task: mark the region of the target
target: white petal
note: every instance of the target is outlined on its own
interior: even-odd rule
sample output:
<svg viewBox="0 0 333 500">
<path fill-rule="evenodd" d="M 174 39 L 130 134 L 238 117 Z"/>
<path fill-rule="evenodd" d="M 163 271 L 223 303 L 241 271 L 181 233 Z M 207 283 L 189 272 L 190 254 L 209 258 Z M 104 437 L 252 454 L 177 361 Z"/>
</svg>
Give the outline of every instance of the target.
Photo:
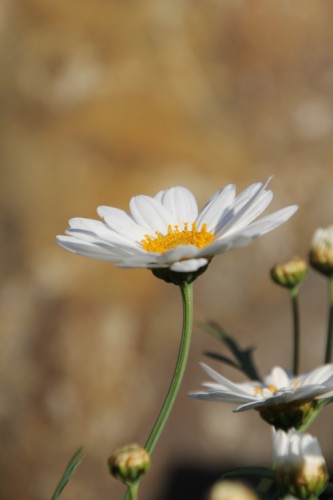
<svg viewBox="0 0 333 500">
<path fill-rule="evenodd" d="M 199 230 L 205 222 L 207 225 L 207 230 L 211 232 L 215 232 L 216 224 L 217 226 L 219 220 L 224 217 L 225 213 L 231 205 L 234 200 L 235 196 L 235 185 L 229 185 L 226 186 L 215 194 L 208 202 L 201 211 L 197 219 L 197 226 Z"/>
<path fill-rule="evenodd" d="M 299 377 L 299 381 L 301 385 L 319 384 L 323 383 L 329 379 L 333 376 L 333 364 L 326 364 L 324 365 L 319 367 L 315 369 L 310 372 Z"/>
<path fill-rule="evenodd" d="M 199 248 L 194 245 L 188 245 L 184 244 L 186 245 L 181 245 L 171 249 L 164 253 L 160 254 L 160 263 L 174 263 L 181 260 L 186 259 L 190 259 L 197 256 L 199 252 Z"/>
<path fill-rule="evenodd" d="M 207 392 L 203 391 L 192 392 L 188 393 L 189 396 L 195 399 L 207 400 L 218 401 L 222 401 L 232 403 L 240 403 L 250 401 L 252 400 L 250 396 L 247 396 L 239 394 L 233 394 L 228 392 L 218 391 L 211 391 Z"/>
<path fill-rule="evenodd" d="M 217 230 L 218 236 L 222 235 L 226 237 L 235 232 L 237 232 L 248 225 L 264 211 L 271 202 L 273 197 L 273 192 L 269 190 L 265 190 L 255 197 L 253 201 L 244 212 L 241 217 L 235 217 L 231 222 L 228 228 L 225 224 L 218 225 Z"/>
<path fill-rule="evenodd" d="M 139 225 L 124 211 L 117 208 L 112 207 L 100 206 L 97 210 L 98 214 L 102 217 L 110 228 L 116 232 L 129 239 L 135 241 L 141 242 L 144 238 L 147 231 Z"/>
<path fill-rule="evenodd" d="M 204 266 L 208 263 L 207 259 L 203 258 L 199 258 L 201 259 L 192 259 L 180 261 L 175 263 L 170 266 L 170 269 L 175 272 L 183 272 L 188 273 L 197 271 L 200 268 Z"/>
<path fill-rule="evenodd" d="M 217 255 L 224 253 L 233 248 L 237 248 L 241 246 L 245 246 L 253 240 L 250 238 L 245 238 L 236 236 L 228 238 L 214 241 L 210 244 L 203 248 L 199 251 L 198 256 L 208 256 L 206 257 Z"/>
<path fill-rule="evenodd" d="M 162 204 L 173 216 L 177 220 L 177 224 L 179 225 L 185 222 L 190 223 L 190 224 L 196 220 L 198 215 L 198 208 L 196 200 L 193 194 L 187 189 L 183 187 L 174 187 L 164 191 L 161 195 L 158 194 L 161 199 Z"/>
<path fill-rule="evenodd" d="M 130 205 L 131 213 L 135 222 L 144 228 L 145 228 L 154 236 L 156 231 L 166 235 L 168 229 L 168 225 L 175 225 L 177 222 L 176 218 L 171 215 L 156 199 L 142 195 L 131 198 Z"/>
<path fill-rule="evenodd" d="M 262 206 L 263 207 L 262 212 L 266 206 L 265 202 L 262 198 L 262 193 L 269 181 L 269 180 L 265 183 L 259 183 L 249 187 L 245 191 L 245 196 L 243 192 L 236 199 L 225 216 L 219 220 L 216 230 L 219 234 L 226 233 L 230 229 L 237 224 L 250 208 L 252 205 L 256 204 L 259 198 L 259 207 Z M 248 193 L 252 193 L 250 198 Z"/>
<path fill-rule="evenodd" d="M 118 254 L 114 253 L 108 249 L 103 248 L 91 243 L 86 241 L 78 240 L 72 237 L 59 235 L 55 238 L 58 244 L 65 249 L 77 254 L 98 259 L 114 262 L 114 263 L 118 262 L 121 258 Z"/>
<path fill-rule="evenodd" d="M 256 398 L 253 397 L 253 381 L 247 385 L 246 383 L 238 384 L 234 383 L 229 380 L 204 363 L 200 363 L 200 365 L 209 376 L 214 380 L 221 386 L 221 390 L 229 391 L 238 395 L 243 395 L 250 396 L 252 400 Z M 258 382 L 258 386 L 263 385 L 259 382 Z"/>
<path fill-rule="evenodd" d="M 270 373 L 270 374 L 265 377 L 265 383 L 268 387 L 268 385 L 272 385 L 278 389 L 285 388 L 289 386 L 290 384 L 290 379 L 287 372 L 283 368 L 279 367 L 274 367 Z"/>
<path fill-rule="evenodd" d="M 274 229 L 286 221 L 298 210 L 298 206 L 294 205 L 282 209 L 266 216 L 254 222 L 243 228 L 235 228 L 238 230 L 228 232 L 227 237 L 234 233 L 241 236 L 252 239 L 262 235 Z"/>
<path fill-rule="evenodd" d="M 133 248 L 137 248 L 137 245 L 134 241 L 127 238 L 114 231 L 102 222 L 94 220 L 82 218 L 73 218 L 69 220 L 69 224 L 70 228 L 66 232 L 71 235 L 75 235 L 79 239 L 86 239 L 86 236 L 90 236 L 97 241 L 111 243 L 115 245 L 119 244 Z"/>
</svg>

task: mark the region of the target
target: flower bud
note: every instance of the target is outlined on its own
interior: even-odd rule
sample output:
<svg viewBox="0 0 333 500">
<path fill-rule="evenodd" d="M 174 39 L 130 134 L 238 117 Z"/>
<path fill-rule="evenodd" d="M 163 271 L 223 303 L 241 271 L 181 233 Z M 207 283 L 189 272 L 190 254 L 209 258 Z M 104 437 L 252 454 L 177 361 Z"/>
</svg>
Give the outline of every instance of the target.
<svg viewBox="0 0 333 500">
<path fill-rule="evenodd" d="M 143 448 L 136 444 L 130 444 L 116 450 L 108 461 L 109 470 L 111 475 L 128 485 L 137 482 L 149 469 L 151 464 L 148 452 Z"/>
<path fill-rule="evenodd" d="M 273 430 L 273 459 L 276 471 L 276 481 L 283 493 L 289 493 L 299 499 L 304 500 L 316 498 L 324 491 L 328 481 L 328 474 L 324 457 L 322 455 L 321 449 L 317 439 L 309 434 L 304 434 L 293 429 L 286 433 L 281 430 L 277 431 Z"/>
<path fill-rule="evenodd" d="M 308 266 L 305 260 L 299 257 L 295 257 L 285 263 L 281 264 L 276 264 L 271 270 L 271 277 L 274 282 L 286 288 L 291 289 L 297 287 L 302 283 L 306 276 L 308 271 Z"/>
<path fill-rule="evenodd" d="M 259 499 L 255 492 L 251 489 L 240 482 L 225 480 L 221 480 L 216 483 L 209 492 L 205 500 L 235 500 L 233 499 L 242 500 L 259 500 Z"/>
<path fill-rule="evenodd" d="M 320 228 L 316 230 L 313 237 L 309 254 L 309 258 L 311 266 L 316 270 L 321 273 L 327 276 L 333 276 L 333 225 L 332 225 L 324 229 Z"/>
</svg>

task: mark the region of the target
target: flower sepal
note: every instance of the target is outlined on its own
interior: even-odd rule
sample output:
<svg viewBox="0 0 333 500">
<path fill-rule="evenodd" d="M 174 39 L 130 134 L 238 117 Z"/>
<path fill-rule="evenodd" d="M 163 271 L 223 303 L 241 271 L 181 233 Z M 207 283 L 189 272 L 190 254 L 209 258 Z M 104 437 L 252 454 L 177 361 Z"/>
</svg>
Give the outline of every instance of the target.
<svg viewBox="0 0 333 500">
<path fill-rule="evenodd" d="M 277 429 L 281 429 L 287 431 L 292 428 L 298 429 L 305 428 L 307 423 L 315 416 L 317 408 L 319 404 L 318 400 L 313 399 L 309 401 L 296 401 L 285 403 L 269 406 L 265 406 L 258 408 L 260 415 L 264 420 Z"/>
<path fill-rule="evenodd" d="M 190 284 L 208 269 L 209 261 L 206 265 L 201 267 L 195 271 L 191 272 L 182 272 L 174 271 L 169 268 L 160 268 L 152 269 L 152 274 L 156 277 L 163 280 L 168 283 L 172 283 L 176 285 L 180 286 L 184 284 Z"/>
</svg>

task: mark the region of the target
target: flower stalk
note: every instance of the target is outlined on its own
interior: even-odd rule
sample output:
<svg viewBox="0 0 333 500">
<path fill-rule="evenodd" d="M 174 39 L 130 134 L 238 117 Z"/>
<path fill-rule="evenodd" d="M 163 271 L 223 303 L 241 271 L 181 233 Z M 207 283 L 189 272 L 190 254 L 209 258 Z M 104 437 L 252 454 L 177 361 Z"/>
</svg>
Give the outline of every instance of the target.
<svg viewBox="0 0 333 500">
<path fill-rule="evenodd" d="M 165 426 L 174 404 L 182 382 L 186 367 L 189 352 L 193 321 L 193 284 L 184 282 L 180 285 L 183 307 L 183 320 L 181 340 L 176 366 L 168 392 L 159 414 L 146 443 L 145 448 L 150 455 L 152 453 L 158 441 Z M 129 487 L 124 500 L 136 500 L 137 496 L 132 497 L 131 494 L 132 494 Z M 139 486 L 139 481 L 137 484 L 136 496 Z"/>
<path fill-rule="evenodd" d="M 327 363 L 331 363 L 332 349 L 333 325 L 333 276 L 329 276 L 329 311 L 328 324 L 327 339 L 326 344 L 325 357 L 324 362 Z"/>
<path fill-rule="evenodd" d="M 300 331 L 299 308 L 299 303 L 298 299 L 299 291 L 299 286 L 296 286 L 290 291 L 292 307 L 293 329 L 293 351 L 292 370 L 294 375 L 298 375 L 299 371 L 299 365 L 300 343 Z"/>
</svg>

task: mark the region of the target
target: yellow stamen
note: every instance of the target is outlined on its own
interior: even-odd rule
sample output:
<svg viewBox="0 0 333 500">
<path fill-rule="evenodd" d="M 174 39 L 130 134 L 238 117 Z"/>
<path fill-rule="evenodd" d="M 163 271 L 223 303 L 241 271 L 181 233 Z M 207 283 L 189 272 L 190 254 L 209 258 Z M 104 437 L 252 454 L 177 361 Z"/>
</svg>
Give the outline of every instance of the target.
<svg viewBox="0 0 333 500">
<path fill-rule="evenodd" d="M 293 383 L 293 386 L 296 388 L 300 386 L 300 382 L 297 380 L 296 379 Z"/>
<path fill-rule="evenodd" d="M 263 395 L 265 389 L 259 386 L 255 386 L 254 388 L 255 394 L 258 394 Z M 267 390 L 268 388 L 272 394 L 275 394 L 277 392 L 277 388 L 272 384 L 270 384 L 267 386 Z"/>
<path fill-rule="evenodd" d="M 173 226 L 169 224 L 168 229 L 168 233 L 164 235 L 156 231 L 156 238 L 152 237 L 146 233 L 145 238 L 141 241 L 143 250 L 152 252 L 163 253 L 173 248 L 183 245 L 194 245 L 199 248 L 202 248 L 206 246 L 214 240 L 215 235 L 207 231 L 207 225 L 203 224 L 200 231 L 197 231 L 196 222 L 193 222 L 190 230 L 186 221 L 184 224 L 184 229 L 180 231 L 177 225 Z"/>
<path fill-rule="evenodd" d="M 275 394 L 277 392 L 277 388 L 272 384 L 269 384 L 268 387 L 268 389 L 273 393 L 271 394 Z"/>
</svg>

